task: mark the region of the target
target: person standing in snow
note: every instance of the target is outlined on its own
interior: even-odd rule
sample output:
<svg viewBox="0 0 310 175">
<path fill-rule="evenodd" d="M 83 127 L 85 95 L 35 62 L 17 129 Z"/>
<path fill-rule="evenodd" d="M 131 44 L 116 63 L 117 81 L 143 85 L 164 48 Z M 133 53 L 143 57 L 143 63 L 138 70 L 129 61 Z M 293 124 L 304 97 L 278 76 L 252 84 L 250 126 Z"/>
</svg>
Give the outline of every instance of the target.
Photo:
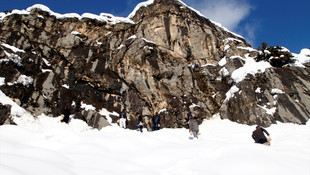
<svg viewBox="0 0 310 175">
<path fill-rule="evenodd" d="M 119 117 L 120 123 L 119 123 L 121 128 L 125 128 L 126 130 L 126 126 L 127 118 L 126 111 L 124 108 L 121 113 L 120 112 Z"/>
<path fill-rule="evenodd" d="M 270 145 L 270 142 L 269 142 L 264 134 L 264 133 L 268 135 L 269 138 L 270 134 L 263 128 L 259 126 L 258 127 L 257 125 L 256 130 L 253 131 L 252 136 L 252 137 L 255 141 L 255 143 L 265 144 L 266 145 Z"/>
<path fill-rule="evenodd" d="M 160 117 L 158 113 L 157 113 L 153 116 L 152 120 L 153 124 L 152 131 L 155 131 L 159 129 L 159 127 Z"/>
<path fill-rule="evenodd" d="M 192 116 L 190 112 L 186 111 L 185 112 L 186 117 L 185 115 L 185 117 L 184 124 L 188 124 L 189 121 Z"/>
<path fill-rule="evenodd" d="M 63 113 L 64 117 L 61 121 L 61 122 L 65 122 L 65 123 L 69 124 L 70 120 L 69 122 L 70 118 L 69 116 L 71 115 L 71 114 L 69 109 L 67 105 L 64 107 L 64 109 Z"/>
<path fill-rule="evenodd" d="M 143 115 L 142 117 L 141 113 L 137 112 L 136 115 L 138 118 L 138 122 L 136 124 L 137 128 L 139 129 L 142 134 L 143 130 Z"/>
<path fill-rule="evenodd" d="M 197 120 L 193 117 L 191 116 L 189 120 L 189 131 L 193 133 L 194 137 L 196 137 L 198 139 L 199 126 Z"/>
</svg>

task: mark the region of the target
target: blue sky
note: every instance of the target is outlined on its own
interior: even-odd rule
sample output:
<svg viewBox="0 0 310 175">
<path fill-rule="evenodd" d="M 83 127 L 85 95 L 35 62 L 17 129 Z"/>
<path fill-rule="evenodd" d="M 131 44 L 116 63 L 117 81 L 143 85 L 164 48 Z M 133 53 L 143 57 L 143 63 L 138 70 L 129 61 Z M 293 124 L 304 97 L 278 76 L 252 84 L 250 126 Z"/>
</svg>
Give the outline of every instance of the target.
<svg viewBox="0 0 310 175">
<path fill-rule="evenodd" d="M 225 27 L 232 31 L 245 37 L 248 42 L 256 49 L 263 41 L 270 45 L 277 46 L 277 45 L 286 47 L 292 52 L 299 53 L 302 48 L 310 48 L 310 0 L 297 0 L 293 1 L 289 0 L 182 0 L 188 5 L 198 10 L 208 18 L 212 20 L 220 23 Z M 133 10 L 138 3 L 146 1 L 144 0 L 86 0 L 12 0 L 4 0 L 6 1 L 1 3 L 0 10 L 1 11 L 17 9 L 21 10 L 36 4 L 42 4 L 48 6 L 52 11 L 63 14 L 66 13 L 75 13 L 82 14 L 87 12 L 95 14 L 106 13 L 110 13 L 116 16 L 127 17 L 129 13 Z"/>
</svg>

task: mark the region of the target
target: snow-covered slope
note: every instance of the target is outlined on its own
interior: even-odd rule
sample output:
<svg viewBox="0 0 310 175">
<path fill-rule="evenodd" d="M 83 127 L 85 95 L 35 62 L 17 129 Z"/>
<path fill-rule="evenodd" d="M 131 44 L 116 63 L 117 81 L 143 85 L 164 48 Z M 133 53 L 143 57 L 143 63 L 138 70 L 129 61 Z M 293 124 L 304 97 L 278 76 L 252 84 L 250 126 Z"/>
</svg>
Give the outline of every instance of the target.
<svg viewBox="0 0 310 175">
<path fill-rule="evenodd" d="M 281 124 L 273 125 L 267 129 L 273 139 L 270 147 L 253 143 L 251 135 L 255 127 L 233 123 L 227 120 L 222 120 L 217 116 L 210 120 L 204 121 L 200 128 L 201 134 L 198 139 L 190 140 L 187 129 L 164 129 L 154 132 L 147 132 L 141 133 L 137 131 L 120 128 L 116 125 L 104 128 L 100 131 L 91 128 L 81 120 L 73 119 L 69 125 L 59 122 L 60 118 L 52 118 L 42 115 L 35 119 L 29 116 L 23 120 L 15 120 L 20 125 L 0 125 L 0 174 L 10 175 L 23 174 L 37 175 L 42 174 L 80 175 L 93 174 L 170 174 L 218 174 L 243 175 L 276 174 L 289 175 L 293 174 L 306 175 L 310 173 L 309 165 L 310 161 L 310 124 L 305 125 Z M 17 107 L 12 109 L 19 110 Z"/>
</svg>

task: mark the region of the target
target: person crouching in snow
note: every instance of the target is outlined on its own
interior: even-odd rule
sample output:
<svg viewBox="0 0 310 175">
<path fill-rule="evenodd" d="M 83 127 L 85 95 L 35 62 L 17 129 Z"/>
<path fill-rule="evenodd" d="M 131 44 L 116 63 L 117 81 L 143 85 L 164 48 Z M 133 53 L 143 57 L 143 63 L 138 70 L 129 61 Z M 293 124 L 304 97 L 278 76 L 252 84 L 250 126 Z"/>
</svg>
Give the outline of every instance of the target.
<svg viewBox="0 0 310 175">
<path fill-rule="evenodd" d="M 189 131 L 193 133 L 194 137 L 196 137 L 198 139 L 199 126 L 197 120 L 193 117 L 191 116 L 189 119 Z"/>
<path fill-rule="evenodd" d="M 252 136 L 252 137 L 255 141 L 255 143 L 258 143 L 266 145 L 270 145 L 270 142 L 268 142 L 271 140 L 269 136 L 271 135 L 263 128 L 259 126 L 256 126 L 256 130 L 253 131 Z M 269 141 L 268 141 L 265 135 L 263 134 L 266 133 L 268 135 Z"/>
<path fill-rule="evenodd" d="M 127 118 L 126 111 L 124 108 L 121 113 L 119 115 L 119 121 L 120 119 L 119 124 L 121 128 L 125 128 L 126 130 L 126 126 Z"/>
</svg>

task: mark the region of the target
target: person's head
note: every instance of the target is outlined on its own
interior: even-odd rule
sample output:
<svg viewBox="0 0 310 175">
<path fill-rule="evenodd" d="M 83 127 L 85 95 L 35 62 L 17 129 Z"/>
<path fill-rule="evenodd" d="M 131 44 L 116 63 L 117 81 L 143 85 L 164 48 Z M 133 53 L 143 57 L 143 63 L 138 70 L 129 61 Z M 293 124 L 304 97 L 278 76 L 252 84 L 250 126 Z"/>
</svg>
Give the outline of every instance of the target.
<svg viewBox="0 0 310 175">
<path fill-rule="evenodd" d="M 183 113 L 187 114 L 190 112 L 186 111 Z"/>
<path fill-rule="evenodd" d="M 126 112 L 126 109 L 125 108 L 121 111 Z"/>
<path fill-rule="evenodd" d="M 138 113 L 137 111 L 136 116 L 140 116 L 141 115 L 139 111 Z"/>
<path fill-rule="evenodd" d="M 68 105 L 66 105 L 65 104 L 64 109 L 68 109 Z"/>
<path fill-rule="evenodd" d="M 262 128 L 258 125 L 257 124 L 256 129 Z"/>
</svg>

